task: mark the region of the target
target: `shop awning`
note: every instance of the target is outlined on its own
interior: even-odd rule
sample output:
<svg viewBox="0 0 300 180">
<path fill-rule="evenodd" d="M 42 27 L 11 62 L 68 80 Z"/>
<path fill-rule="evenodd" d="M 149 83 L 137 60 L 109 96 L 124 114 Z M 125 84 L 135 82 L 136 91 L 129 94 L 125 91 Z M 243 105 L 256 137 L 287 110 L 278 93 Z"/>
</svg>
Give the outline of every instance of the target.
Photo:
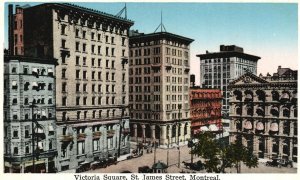
<svg viewBox="0 0 300 180">
<path fill-rule="evenodd" d="M 37 82 L 32 82 L 32 86 L 34 87 L 38 87 L 38 86 Z"/>
<path fill-rule="evenodd" d="M 280 98 L 281 99 L 289 99 L 289 95 L 287 93 L 283 93 Z"/>
<path fill-rule="evenodd" d="M 208 127 L 206 126 L 202 126 L 201 128 L 200 126 L 200 131 L 209 131 Z"/>
<path fill-rule="evenodd" d="M 256 129 L 259 130 L 264 130 L 264 124 L 262 122 L 258 122 L 256 125 Z"/>
<path fill-rule="evenodd" d="M 35 133 L 41 134 L 45 132 L 44 131 L 42 127 L 38 127 L 36 128 L 35 129 Z"/>
<path fill-rule="evenodd" d="M 38 147 L 39 149 L 43 149 L 43 142 L 38 142 Z"/>
<path fill-rule="evenodd" d="M 45 163 L 45 160 L 43 159 L 37 161 L 36 159 L 34 162 L 36 164 L 40 164 Z M 33 162 L 32 164 L 32 161 L 26 161 L 25 163 L 25 167 L 32 166 Z"/>
<path fill-rule="evenodd" d="M 270 127 L 270 131 L 277 132 L 279 130 L 278 123 L 274 122 L 273 122 Z"/>
<path fill-rule="evenodd" d="M 37 71 L 38 73 L 37 68 L 33 68 L 32 71 L 33 72 L 37 73 Z"/>
<path fill-rule="evenodd" d="M 17 86 L 17 81 L 12 81 L 12 86 Z"/>
<path fill-rule="evenodd" d="M 53 69 L 51 68 L 49 68 L 48 71 L 48 73 L 53 73 Z"/>
<path fill-rule="evenodd" d="M 246 121 L 244 125 L 244 128 L 250 130 L 248 129 L 252 129 L 252 123 L 250 121 Z"/>
<path fill-rule="evenodd" d="M 209 130 L 212 131 L 218 131 L 219 130 L 217 126 L 215 125 L 217 124 L 210 124 L 209 126 Z"/>
<path fill-rule="evenodd" d="M 54 129 L 53 125 L 49 125 L 49 131 L 54 131 Z"/>
</svg>

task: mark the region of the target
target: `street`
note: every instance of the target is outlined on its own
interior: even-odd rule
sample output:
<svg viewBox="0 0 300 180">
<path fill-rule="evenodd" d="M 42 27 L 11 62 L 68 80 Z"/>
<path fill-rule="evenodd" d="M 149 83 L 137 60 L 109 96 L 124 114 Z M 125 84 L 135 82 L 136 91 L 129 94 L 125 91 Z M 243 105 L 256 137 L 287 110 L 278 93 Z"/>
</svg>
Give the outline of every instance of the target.
<svg viewBox="0 0 300 180">
<path fill-rule="evenodd" d="M 197 171 L 185 168 L 185 167 L 182 161 L 190 162 L 191 158 L 189 151 L 190 149 L 186 146 L 182 146 L 180 149 L 180 168 L 177 166 L 179 154 L 177 148 L 169 149 L 169 153 L 167 149 L 156 149 L 156 162 L 161 161 L 167 164 L 167 155 L 169 154 L 169 167 L 167 170 L 168 173 L 176 173 L 185 172 L 189 173 L 196 172 L 205 173 L 205 170 Z M 116 165 L 112 165 L 105 168 L 96 169 L 87 171 L 87 173 L 119 173 L 125 171 L 129 171 L 133 173 L 138 173 L 138 167 L 144 166 L 148 166 L 151 168 L 153 164 L 154 160 L 154 149 L 152 153 L 148 153 L 144 150 L 143 156 L 127 160 L 121 161 Z M 264 163 L 260 162 L 257 168 L 252 168 L 250 169 L 243 165 L 242 164 L 241 171 L 243 173 L 297 173 L 297 168 L 288 168 L 284 167 L 280 168 L 274 167 L 267 167 Z M 236 173 L 235 167 L 230 169 L 226 169 L 226 173 Z M 200 159 L 198 157 L 194 157 L 194 163 Z"/>
</svg>

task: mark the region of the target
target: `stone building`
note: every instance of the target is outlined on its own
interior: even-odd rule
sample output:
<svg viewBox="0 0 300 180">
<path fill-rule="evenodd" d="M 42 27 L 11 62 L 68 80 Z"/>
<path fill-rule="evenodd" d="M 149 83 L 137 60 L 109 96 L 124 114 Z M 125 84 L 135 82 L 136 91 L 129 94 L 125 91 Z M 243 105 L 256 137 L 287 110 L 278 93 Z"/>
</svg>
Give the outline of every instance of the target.
<svg viewBox="0 0 300 180">
<path fill-rule="evenodd" d="M 297 117 L 297 71 L 294 71 L 288 68 L 281 68 L 279 65 L 277 72 L 272 77 L 269 73 L 266 77 L 261 75 L 259 77 L 249 72 L 230 83 L 229 88 L 231 93 L 230 104 L 230 116 L 231 124 L 230 141 L 240 140 L 246 146 L 253 150 L 253 153 L 260 158 L 285 158 L 297 162 L 297 149 L 298 151 L 297 132 Z"/>
<path fill-rule="evenodd" d="M 145 34 L 134 32 L 130 38 L 129 79 L 129 103 L 132 110 L 130 114 L 131 118 L 130 125 L 132 141 L 154 143 L 154 139 L 161 147 L 171 147 L 172 144 L 182 144 L 190 137 L 189 88 L 190 52 L 190 43 L 194 40 L 167 32 L 158 32 L 149 34 Z"/>
<path fill-rule="evenodd" d="M 222 99 L 222 95 L 221 90 L 217 89 L 206 89 L 195 86 L 191 87 L 190 88 L 190 107 L 191 129 L 191 134 L 194 135 L 202 131 L 209 131 L 215 133 L 222 133 L 222 118 L 221 114 L 222 104 L 221 105 Z"/>
<path fill-rule="evenodd" d="M 206 53 L 197 55 L 200 59 L 200 86 L 203 88 L 210 88 L 221 89 L 223 94 L 222 113 L 225 118 L 228 117 L 229 105 L 229 92 L 227 89 L 229 82 L 237 78 L 243 74 L 247 71 L 249 71 L 256 75 L 257 71 L 257 62 L 260 58 L 260 57 L 244 53 L 243 48 L 233 45 L 228 46 L 220 45 L 220 52 L 210 52 L 206 51 Z"/>
<path fill-rule="evenodd" d="M 76 168 L 83 163 L 89 163 L 95 160 L 118 156 L 130 153 L 129 134 L 128 91 L 128 31 L 133 22 L 124 18 L 112 15 L 95 10 L 65 3 L 47 3 L 27 8 L 23 10 L 24 26 L 24 47 L 25 55 L 44 57 L 53 57 L 58 59 L 58 65 L 56 68 L 56 108 L 58 147 L 58 171 Z"/>
<path fill-rule="evenodd" d="M 33 172 L 33 157 L 35 164 L 35 172 L 54 172 L 57 159 L 56 125 L 55 96 L 55 70 L 56 60 L 52 59 L 44 59 L 20 56 L 4 56 L 4 107 L 3 111 L 4 123 L 4 166 L 5 172 L 20 173 Z"/>
</svg>

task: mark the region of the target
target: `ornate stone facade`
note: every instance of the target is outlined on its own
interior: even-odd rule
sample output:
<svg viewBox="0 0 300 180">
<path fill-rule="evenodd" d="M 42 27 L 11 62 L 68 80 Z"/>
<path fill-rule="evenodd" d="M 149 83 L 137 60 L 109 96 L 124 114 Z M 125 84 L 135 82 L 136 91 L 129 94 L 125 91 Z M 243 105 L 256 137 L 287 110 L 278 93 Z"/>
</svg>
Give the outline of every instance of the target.
<svg viewBox="0 0 300 180">
<path fill-rule="evenodd" d="M 230 104 L 230 130 L 230 143 L 240 139 L 244 145 L 253 150 L 253 153 L 260 158 L 272 158 L 276 157 L 281 158 L 285 158 L 297 162 L 297 152 L 298 148 L 297 135 L 298 118 L 297 111 L 297 71 L 293 71 L 287 68 L 278 67 L 278 72 L 273 75 L 261 76 L 257 77 L 249 72 L 230 83 L 229 88 L 231 93 Z"/>
<path fill-rule="evenodd" d="M 35 56 L 44 57 L 42 56 L 58 58 L 58 65 L 56 69 L 56 109 L 58 145 L 58 171 L 73 169 L 77 167 L 82 163 L 90 163 L 96 160 L 130 153 L 129 135 L 124 131 L 129 129 L 128 96 L 128 53 L 129 49 L 128 40 L 128 31 L 133 22 L 124 18 L 107 14 L 99 11 L 78 6 L 66 3 L 46 3 L 24 9 L 24 42 L 25 54 Z"/>
</svg>

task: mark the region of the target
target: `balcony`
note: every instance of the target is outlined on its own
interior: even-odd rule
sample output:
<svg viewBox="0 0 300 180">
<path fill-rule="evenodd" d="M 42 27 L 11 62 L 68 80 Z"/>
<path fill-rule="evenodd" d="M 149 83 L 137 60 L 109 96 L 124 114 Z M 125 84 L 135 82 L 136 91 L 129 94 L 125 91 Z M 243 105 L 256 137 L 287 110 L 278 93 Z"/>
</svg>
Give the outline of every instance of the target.
<svg viewBox="0 0 300 180">
<path fill-rule="evenodd" d="M 71 135 L 62 135 L 61 137 L 61 141 L 64 142 L 69 142 L 73 140 L 73 136 Z"/>
<path fill-rule="evenodd" d="M 115 133 L 115 130 L 108 130 L 107 133 L 107 137 L 113 137 Z"/>
<path fill-rule="evenodd" d="M 86 137 L 86 134 L 84 133 L 81 133 L 77 134 L 77 140 L 80 141 L 84 141 Z"/>
<path fill-rule="evenodd" d="M 99 139 L 101 137 L 102 133 L 103 132 L 96 131 L 98 132 L 93 132 L 93 139 Z"/>
</svg>

